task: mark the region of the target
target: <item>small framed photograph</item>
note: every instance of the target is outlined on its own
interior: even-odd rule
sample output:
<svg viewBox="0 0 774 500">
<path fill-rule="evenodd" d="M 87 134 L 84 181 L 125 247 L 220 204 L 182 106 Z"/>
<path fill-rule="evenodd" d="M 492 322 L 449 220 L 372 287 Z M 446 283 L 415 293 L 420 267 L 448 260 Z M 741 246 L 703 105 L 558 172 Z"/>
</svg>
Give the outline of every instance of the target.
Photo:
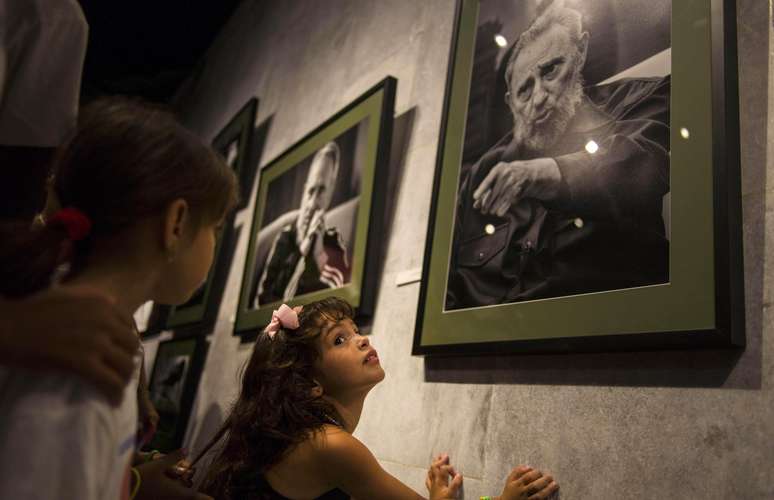
<svg viewBox="0 0 774 500">
<path fill-rule="evenodd" d="M 224 223 L 223 230 L 217 241 L 211 269 L 206 281 L 186 303 L 169 309 L 166 324 L 166 329 L 176 329 L 195 330 L 194 333 L 207 331 L 214 325 L 232 260 L 235 241 L 233 218 L 235 214 L 231 214 Z M 254 124 L 258 102 L 256 98 L 251 98 L 237 113 L 214 139 L 212 146 L 234 170 L 240 183 L 240 200 L 237 209 L 246 207 L 251 190 L 249 158 Z"/>
<path fill-rule="evenodd" d="M 372 314 L 376 277 L 376 261 L 385 193 L 385 182 L 392 128 L 396 80 L 388 77 L 314 130 L 261 170 L 246 264 L 236 318 L 235 333 L 247 339 L 270 321 L 272 311 L 282 303 L 296 306 L 334 294 L 347 299 L 362 316 Z"/>
<path fill-rule="evenodd" d="M 744 342 L 738 111 L 734 1 L 612 0 L 600 3 L 577 0 L 458 0 L 414 342 L 413 354 L 476 354 L 510 352 L 616 350 L 702 346 L 742 346 Z"/>
<path fill-rule="evenodd" d="M 206 339 L 195 338 L 171 339 L 159 344 L 149 383 L 150 398 L 160 417 L 156 433 L 147 447 L 166 453 L 180 448 L 185 434 L 189 416 L 196 393 L 208 346 Z"/>
</svg>

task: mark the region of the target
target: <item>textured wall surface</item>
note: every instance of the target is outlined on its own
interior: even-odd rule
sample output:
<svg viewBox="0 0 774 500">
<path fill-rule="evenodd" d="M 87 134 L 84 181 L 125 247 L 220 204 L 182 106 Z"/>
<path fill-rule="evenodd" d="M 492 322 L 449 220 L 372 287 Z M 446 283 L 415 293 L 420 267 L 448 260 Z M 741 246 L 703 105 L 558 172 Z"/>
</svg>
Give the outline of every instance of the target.
<svg viewBox="0 0 774 500">
<path fill-rule="evenodd" d="M 188 124 L 209 141 L 251 95 L 260 97 L 257 122 L 267 133 L 260 165 L 265 164 L 387 74 L 398 78 L 396 109 L 397 140 L 392 162 L 395 197 L 390 209 L 387 247 L 371 341 L 379 350 L 388 378 L 370 394 L 357 433 L 387 469 L 422 494 L 424 473 L 433 453 L 448 452 L 465 476 L 465 498 L 497 493 L 510 467 L 523 462 L 552 472 L 561 483 L 563 499 L 648 499 L 668 497 L 700 499 L 774 498 L 774 292 L 774 108 L 770 61 L 771 8 L 765 0 L 738 0 L 745 265 L 748 347 L 741 356 L 726 352 L 637 353 L 430 360 L 410 356 L 419 284 L 395 285 L 397 273 L 421 267 L 453 18 L 452 0 L 296 1 L 243 3 L 207 55 L 198 75 L 186 84 L 179 97 Z M 211 434 L 236 394 L 238 371 L 250 352 L 231 335 L 254 200 L 236 219 L 243 228 L 188 431 L 187 443 L 195 453 Z M 148 344 L 148 358 L 154 356 L 154 343 Z"/>
</svg>

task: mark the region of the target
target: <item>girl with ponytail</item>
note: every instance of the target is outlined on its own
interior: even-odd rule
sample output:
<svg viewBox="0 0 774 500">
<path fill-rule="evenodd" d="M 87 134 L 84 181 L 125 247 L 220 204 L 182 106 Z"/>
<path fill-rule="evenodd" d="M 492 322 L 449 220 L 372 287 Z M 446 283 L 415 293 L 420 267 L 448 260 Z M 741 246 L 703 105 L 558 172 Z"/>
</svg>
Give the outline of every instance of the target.
<svg viewBox="0 0 774 500">
<path fill-rule="evenodd" d="M 20 298 L 51 287 L 92 288 L 109 297 L 128 316 L 149 299 L 164 304 L 183 304 L 206 278 L 212 260 L 217 229 L 236 200 L 236 179 L 231 169 L 196 136 L 182 127 L 168 112 L 125 99 L 100 99 L 82 110 L 76 133 L 57 154 L 52 189 L 60 208 L 36 226 L 3 224 L 0 228 L 0 297 Z M 121 405 L 114 407 L 94 388 L 75 376 L 28 372 L 23 369 L 0 367 L 3 412 L 0 416 L 0 498 L 47 499 L 57 498 L 102 499 L 130 498 L 130 485 L 139 488 L 138 475 L 130 470 L 137 432 L 137 381 L 140 371 L 137 353 L 134 378 L 126 388 Z M 97 338 L 105 333 L 95 329 L 92 334 Z"/>
</svg>

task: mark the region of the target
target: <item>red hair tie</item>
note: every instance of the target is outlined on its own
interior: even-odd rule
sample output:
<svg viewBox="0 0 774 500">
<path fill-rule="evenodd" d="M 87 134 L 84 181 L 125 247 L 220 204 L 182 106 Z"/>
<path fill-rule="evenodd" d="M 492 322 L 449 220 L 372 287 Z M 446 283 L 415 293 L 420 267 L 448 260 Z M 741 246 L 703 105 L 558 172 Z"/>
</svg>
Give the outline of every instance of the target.
<svg viewBox="0 0 774 500">
<path fill-rule="evenodd" d="M 83 212 L 76 208 L 72 207 L 68 207 L 59 210 L 50 217 L 48 223 L 51 225 L 60 225 L 64 227 L 70 240 L 75 241 L 82 240 L 87 237 L 91 230 L 92 224 L 91 220 Z"/>
</svg>

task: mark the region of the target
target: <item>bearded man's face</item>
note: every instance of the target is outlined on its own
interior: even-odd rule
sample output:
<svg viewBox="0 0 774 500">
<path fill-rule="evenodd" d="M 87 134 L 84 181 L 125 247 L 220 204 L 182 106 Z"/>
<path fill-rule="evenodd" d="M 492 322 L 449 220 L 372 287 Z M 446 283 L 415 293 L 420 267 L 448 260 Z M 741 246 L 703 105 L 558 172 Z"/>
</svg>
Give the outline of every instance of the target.
<svg viewBox="0 0 774 500">
<path fill-rule="evenodd" d="M 585 58 L 587 34 L 582 37 L 580 45 L 572 41 L 568 29 L 559 24 L 555 24 L 540 34 L 532 41 L 524 46 L 514 62 L 511 75 L 510 90 L 506 98 L 514 117 L 514 138 L 529 151 L 540 152 L 552 146 L 565 131 L 574 115 L 583 95 L 581 73 Z"/>
</svg>

